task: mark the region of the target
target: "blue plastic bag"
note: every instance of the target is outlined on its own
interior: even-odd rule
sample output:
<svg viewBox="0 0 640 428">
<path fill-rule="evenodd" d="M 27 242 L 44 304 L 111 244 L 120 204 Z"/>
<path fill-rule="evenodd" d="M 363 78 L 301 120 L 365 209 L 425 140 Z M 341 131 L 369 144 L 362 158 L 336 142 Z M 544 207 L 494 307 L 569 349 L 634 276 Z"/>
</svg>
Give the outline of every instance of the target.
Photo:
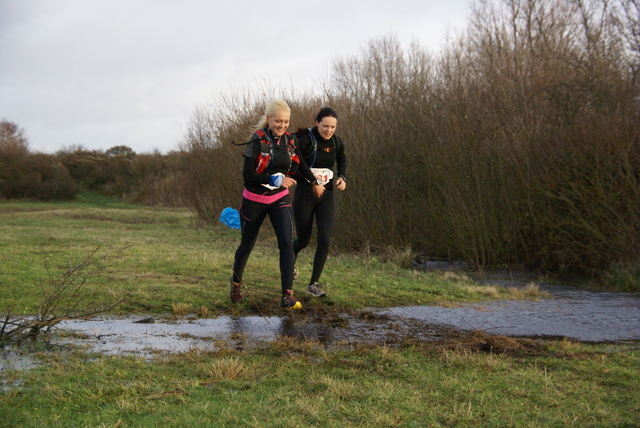
<svg viewBox="0 0 640 428">
<path fill-rule="evenodd" d="M 236 229 L 240 229 L 240 215 L 238 210 L 230 207 L 225 207 L 222 211 L 220 215 L 220 221 L 225 225 L 230 228 Z"/>
</svg>

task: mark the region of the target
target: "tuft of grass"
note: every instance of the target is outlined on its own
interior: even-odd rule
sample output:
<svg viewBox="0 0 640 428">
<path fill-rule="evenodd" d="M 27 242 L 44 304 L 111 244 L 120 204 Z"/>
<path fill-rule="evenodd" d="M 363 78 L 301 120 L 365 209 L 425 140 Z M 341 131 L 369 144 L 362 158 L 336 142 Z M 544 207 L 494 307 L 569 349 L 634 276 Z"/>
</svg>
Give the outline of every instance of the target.
<svg viewBox="0 0 640 428">
<path fill-rule="evenodd" d="M 640 264 L 634 265 L 613 264 L 604 275 L 603 281 L 605 288 L 622 292 L 630 292 L 635 293 L 640 292 Z M 598 285 L 602 287 L 603 283 Z"/>
<path fill-rule="evenodd" d="M 407 246 L 398 248 L 390 246 L 385 248 L 382 254 L 381 259 L 383 262 L 392 263 L 404 269 L 409 269 L 416 257 L 416 252 L 412 248 Z"/>
<path fill-rule="evenodd" d="M 206 318 L 210 317 L 210 312 L 209 308 L 203 305 L 197 310 L 197 315 L 201 318 Z"/>
<path fill-rule="evenodd" d="M 209 381 L 220 381 L 224 380 L 227 381 L 236 380 L 240 378 L 248 376 L 250 372 L 245 363 L 237 356 L 233 357 L 228 357 L 219 359 L 211 363 L 209 367 L 205 371 Z"/>
<path fill-rule="evenodd" d="M 181 302 L 175 302 L 177 303 L 172 303 L 173 314 L 177 316 L 184 316 L 191 312 L 192 309 L 192 305 L 190 304 L 185 303 Z"/>
<path fill-rule="evenodd" d="M 509 299 L 516 300 L 531 299 L 548 298 L 549 296 L 548 292 L 541 291 L 536 283 L 531 282 L 522 287 L 510 287 L 490 285 L 471 284 L 462 286 L 466 291 L 473 295 L 475 294 L 484 296 L 493 299 Z"/>
</svg>

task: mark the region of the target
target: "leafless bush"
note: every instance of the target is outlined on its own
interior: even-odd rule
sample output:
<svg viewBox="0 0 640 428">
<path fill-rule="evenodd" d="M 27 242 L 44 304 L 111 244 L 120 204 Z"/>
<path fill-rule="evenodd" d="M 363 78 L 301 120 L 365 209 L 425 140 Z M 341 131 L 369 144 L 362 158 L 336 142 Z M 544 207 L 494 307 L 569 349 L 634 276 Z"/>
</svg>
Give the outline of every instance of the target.
<svg viewBox="0 0 640 428">
<path fill-rule="evenodd" d="M 342 221 L 337 224 L 339 242 L 354 245 L 365 240 L 382 247 L 386 244 L 412 245 L 435 255 L 458 257 L 477 264 L 517 263 L 550 270 L 588 271 L 601 269 L 614 260 L 638 260 L 639 254 L 631 242 L 638 239 L 639 171 L 637 89 L 628 72 L 633 61 L 621 38 L 622 33 L 608 2 L 520 1 L 478 2 L 466 36 L 450 44 L 444 54 L 436 60 L 414 48 L 403 54 L 392 37 L 371 43 L 361 57 L 336 63 L 334 93 L 347 104 L 339 107 L 349 116 L 339 124 L 347 136 L 352 184 L 366 183 L 341 200 Z"/>
<path fill-rule="evenodd" d="M 99 304 L 96 296 L 98 291 L 87 292 L 85 285 L 88 277 L 98 275 L 102 270 L 101 263 L 108 257 L 116 252 L 124 250 L 125 248 L 100 256 L 97 255 L 99 247 L 92 251 L 84 258 L 59 275 L 51 271 L 47 265 L 48 279 L 41 283 L 42 298 L 36 316 L 14 316 L 10 310 L 5 313 L 0 321 L 0 342 L 34 340 L 43 335 L 47 334 L 61 322 L 65 320 L 87 318 L 110 310 L 121 303 L 124 299 L 111 304 Z"/>
<path fill-rule="evenodd" d="M 340 113 L 338 133 L 345 142 L 349 163 L 348 191 L 340 195 L 334 242 L 344 248 L 411 248 L 436 256 L 462 259 L 479 265 L 518 264 L 551 271 L 597 272 L 616 262 L 627 266 L 639 263 L 640 215 L 640 87 L 638 83 L 639 10 L 637 1 L 589 0 L 477 0 L 466 33 L 451 41 L 437 57 L 416 44 L 404 50 L 393 36 L 372 41 L 358 56 L 336 61 L 325 86 L 323 100 L 302 97 L 295 105 L 293 117 L 310 126 L 314 110 L 328 103 Z M 214 223 L 221 208 L 236 203 L 241 189 L 239 150 L 227 142 L 245 140 L 244 130 L 259 116 L 264 98 L 245 96 L 227 98 L 212 107 L 197 111 L 187 142 L 193 168 L 190 199 L 201 219 Z"/>
<path fill-rule="evenodd" d="M 127 200 L 151 206 L 184 207 L 186 203 L 183 192 L 189 166 L 186 161 L 187 154 L 181 151 L 175 151 L 164 155 L 158 152 L 147 154 L 139 154 L 134 165 L 133 174 L 136 179 L 136 183 L 127 196 Z"/>
<path fill-rule="evenodd" d="M 499 9 L 491 2 L 481 2 L 470 28 L 466 87 L 475 87 L 480 101 L 473 104 L 477 127 L 472 138 L 489 149 L 496 148 L 485 163 L 495 170 L 492 178 L 507 180 L 497 187 L 485 182 L 477 186 L 492 193 L 483 192 L 482 201 L 492 201 L 492 195 L 506 195 L 497 205 L 507 217 L 493 224 L 511 226 L 503 235 L 496 228 L 486 236 L 517 237 L 504 251 L 488 242 L 477 241 L 479 254 L 485 253 L 490 263 L 498 259 L 520 262 L 552 270 L 581 270 L 600 269 L 614 260 L 638 260 L 638 251 L 630 243 L 638 238 L 638 183 L 638 92 L 628 72 L 634 56 L 625 46 L 613 2 L 602 1 L 574 2 L 549 1 L 531 2 L 513 0 L 503 3 L 506 7 Z M 498 209 L 485 211 L 498 216 Z M 471 235 L 480 236 L 470 227 Z"/>
<path fill-rule="evenodd" d="M 245 148 L 233 145 L 232 142 L 240 143 L 248 141 L 254 124 L 263 113 L 266 100 L 285 97 L 276 95 L 274 91 L 267 91 L 260 97 L 248 93 L 237 95 L 222 95 L 213 106 L 197 108 L 193 114 L 182 142 L 182 148 L 186 154 L 186 160 L 188 167 L 184 183 L 183 193 L 189 206 L 203 223 L 208 224 L 217 223 L 221 210 L 228 206 L 237 207 L 240 202 L 243 185 L 242 176 L 242 154 Z M 315 104 L 308 101 L 304 95 L 292 101 L 288 101 L 293 113 L 290 130 L 294 131 L 297 126 L 307 126 L 313 115 L 308 109 Z M 309 118 L 304 123 L 300 117 Z"/>
</svg>

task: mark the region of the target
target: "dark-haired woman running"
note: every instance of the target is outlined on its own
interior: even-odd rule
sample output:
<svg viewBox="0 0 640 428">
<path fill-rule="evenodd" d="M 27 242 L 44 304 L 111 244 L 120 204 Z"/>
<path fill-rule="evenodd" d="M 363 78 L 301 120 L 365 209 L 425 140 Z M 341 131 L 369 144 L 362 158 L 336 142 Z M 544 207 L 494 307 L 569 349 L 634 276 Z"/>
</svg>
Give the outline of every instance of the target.
<svg viewBox="0 0 640 428">
<path fill-rule="evenodd" d="M 319 281 L 327 259 L 334 225 L 336 207 L 334 191 L 334 187 L 340 190 L 346 190 L 346 174 L 347 162 L 342 141 L 335 133 L 338 119 L 337 113 L 331 107 L 323 107 L 316 116 L 314 128 L 295 132 L 299 140 L 300 152 L 305 162 L 319 181 L 324 187 L 325 191 L 319 198 L 315 196 L 312 186 L 306 182 L 301 182 L 296 186 L 293 208 L 297 237 L 293 244 L 296 259 L 300 251 L 309 245 L 313 227 L 314 216 L 317 226 L 317 246 L 314 258 L 312 274 L 307 289 L 308 293 L 316 297 L 322 297 L 326 295 Z M 294 269 L 294 278 L 297 277 L 297 265 Z M 334 168 L 337 164 L 337 174 L 334 174 Z"/>
</svg>

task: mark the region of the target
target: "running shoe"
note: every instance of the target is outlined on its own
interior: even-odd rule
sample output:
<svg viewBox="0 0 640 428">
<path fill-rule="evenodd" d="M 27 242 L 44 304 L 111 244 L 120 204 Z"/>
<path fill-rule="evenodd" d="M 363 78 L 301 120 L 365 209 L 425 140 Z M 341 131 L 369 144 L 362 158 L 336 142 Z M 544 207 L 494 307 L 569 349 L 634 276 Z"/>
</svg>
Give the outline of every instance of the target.
<svg viewBox="0 0 640 428">
<path fill-rule="evenodd" d="M 317 282 L 311 282 L 307 288 L 307 293 L 308 293 L 315 297 L 324 297 L 327 295 L 326 294 L 322 288 L 322 286 Z"/>
<path fill-rule="evenodd" d="M 230 298 L 233 303 L 238 303 L 243 299 L 241 290 L 242 284 L 241 282 L 239 283 L 233 281 L 233 277 L 231 277 L 230 282 Z"/>
<path fill-rule="evenodd" d="M 281 303 L 281 307 L 289 309 L 301 309 L 302 307 L 301 303 L 293 296 L 293 292 L 292 290 L 288 290 L 287 289 L 286 294 L 283 295 Z"/>
</svg>

